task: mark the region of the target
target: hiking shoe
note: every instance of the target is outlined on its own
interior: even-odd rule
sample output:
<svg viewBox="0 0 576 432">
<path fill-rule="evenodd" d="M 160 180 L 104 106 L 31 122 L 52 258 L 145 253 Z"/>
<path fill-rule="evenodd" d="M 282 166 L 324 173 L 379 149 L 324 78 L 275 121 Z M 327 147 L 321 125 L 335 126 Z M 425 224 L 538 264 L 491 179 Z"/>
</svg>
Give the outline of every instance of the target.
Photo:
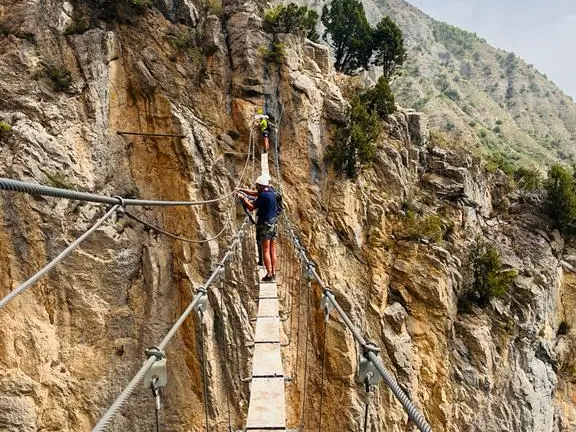
<svg viewBox="0 0 576 432">
<path fill-rule="evenodd" d="M 276 278 L 272 275 L 267 275 L 263 277 L 261 281 L 264 282 L 273 282 L 275 279 Z"/>
</svg>

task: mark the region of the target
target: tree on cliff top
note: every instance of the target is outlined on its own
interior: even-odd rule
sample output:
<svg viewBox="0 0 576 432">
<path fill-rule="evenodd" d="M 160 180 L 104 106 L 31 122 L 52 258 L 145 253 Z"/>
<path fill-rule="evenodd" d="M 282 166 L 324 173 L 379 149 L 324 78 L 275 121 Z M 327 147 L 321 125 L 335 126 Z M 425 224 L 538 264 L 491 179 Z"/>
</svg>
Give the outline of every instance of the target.
<svg viewBox="0 0 576 432">
<path fill-rule="evenodd" d="M 404 41 L 402 31 L 390 17 L 386 16 L 381 19 L 373 33 L 373 45 L 376 52 L 374 62 L 375 65 L 382 66 L 383 70 L 383 74 L 389 81 L 397 70 L 399 66 L 403 64 L 406 59 L 406 52 L 404 46 Z"/>
<path fill-rule="evenodd" d="M 321 20 L 326 28 L 323 38 L 334 50 L 336 70 L 347 74 L 352 74 L 362 68 L 366 69 L 369 67 L 373 51 L 372 46 L 372 29 L 367 21 L 363 5 L 359 0 L 333 0 L 330 6 L 324 5 Z"/>
</svg>

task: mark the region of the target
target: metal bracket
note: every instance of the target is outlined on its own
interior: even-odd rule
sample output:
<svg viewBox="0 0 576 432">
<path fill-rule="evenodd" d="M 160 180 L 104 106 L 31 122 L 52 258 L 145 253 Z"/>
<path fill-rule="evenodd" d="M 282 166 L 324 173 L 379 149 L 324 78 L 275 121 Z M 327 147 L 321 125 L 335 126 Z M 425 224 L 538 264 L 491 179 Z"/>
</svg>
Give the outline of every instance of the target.
<svg viewBox="0 0 576 432">
<path fill-rule="evenodd" d="M 380 348 L 370 341 L 366 341 L 366 344 L 362 347 L 364 352 L 360 359 L 357 379 L 357 383 L 365 385 L 368 390 L 372 386 L 378 385 L 382 378 L 376 367 L 371 360 L 367 357 L 367 353 L 370 352 L 377 354 L 380 352 Z"/>
<path fill-rule="evenodd" d="M 325 291 L 322 296 L 320 302 L 320 308 L 324 311 L 325 315 L 325 321 L 328 321 L 331 312 L 334 308 L 334 306 L 328 295 L 328 291 Z"/>
<path fill-rule="evenodd" d="M 196 291 L 197 295 L 199 293 L 203 294 L 199 297 L 199 299 L 194 308 L 194 309 L 198 314 L 201 319 L 204 312 L 207 311 L 209 303 L 206 289 L 203 288 L 205 287 L 199 287 Z"/>
<path fill-rule="evenodd" d="M 168 380 L 167 369 L 167 360 L 164 352 L 153 346 L 145 351 L 148 358 L 155 356 L 157 360 L 152 365 L 150 369 L 146 373 L 142 381 L 144 388 L 148 389 L 152 388 L 156 390 L 160 388 L 164 388 L 167 384 Z"/>
</svg>

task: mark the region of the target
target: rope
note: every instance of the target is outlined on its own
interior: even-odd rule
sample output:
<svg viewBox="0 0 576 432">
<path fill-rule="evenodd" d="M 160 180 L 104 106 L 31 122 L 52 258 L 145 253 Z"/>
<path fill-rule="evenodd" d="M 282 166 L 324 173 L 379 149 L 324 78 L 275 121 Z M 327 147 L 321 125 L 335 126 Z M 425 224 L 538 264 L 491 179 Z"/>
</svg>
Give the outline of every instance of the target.
<svg viewBox="0 0 576 432">
<path fill-rule="evenodd" d="M 323 355 L 322 363 L 321 384 L 321 391 L 319 411 L 319 421 L 318 432 L 322 432 L 322 414 L 323 410 L 324 390 L 325 371 L 326 349 L 326 336 L 328 329 L 328 315 L 326 315 L 324 322 L 325 323 L 324 327 L 323 344 L 323 351 L 322 349 Z"/>
<path fill-rule="evenodd" d="M 206 243 L 217 239 L 225 232 L 228 226 L 226 223 L 220 232 L 214 236 L 208 239 L 202 240 L 196 240 L 190 239 L 173 234 L 166 231 L 143 220 L 132 213 L 125 210 L 124 214 L 132 219 L 153 230 L 164 235 L 179 241 L 190 243 L 199 244 Z"/>
<path fill-rule="evenodd" d="M 196 294 L 187 308 L 181 315 L 158 346 L 158 351 L 163 351 L 186 319 L 196 306 L 201 298 L 211 285 L 220 272 L 221 267 L 223 267 L 233 253 L 234 247 L 238 244 L 239 240 L 248 226 L 248 220 L 245 219 L 233 239 L 222 259 L 217 265 L 215 269 L 204 285 L 203 290 Z M 156 356 L 151 356 L 146 361 L 130 382 L 112 404 L 91 432 L 102 432 L 106 430 L 108 426 L 115 416 L 121 410 L 129 396 L 133 393 L 134 389 L 139 385 L 147 372 L 157 360 Z"/>
<path fill-rule="evenodd" d="M 316 280 L 340 317 L 344 322 L 362 348 L 367 348 L 368 344 L 366 340 L 361 334 L 358 328 L 353 324 L 348 316 L 336 300 L 330 289 L 320 277 L 315 269 L 315 264 L 308 257 L 305 249 L 294 231 L 288 218 L 285 213 L 283 213 L 285 221 L 287 225 L 288 235 L 292 241 L 294 247 L 308 267 L 312 275 Z M 375 366 L 387 385 L 402 405 L 408 416 L 417 426 L 421 432 L 433 432 L 431 427 L 419 410 L 403 391 L 391 373 L 387 371 L 378 355 L 371 350 L 367 350 L 367 356 Z"/>
<path fill-rule="evenodd" d="M 282 120 L 283 110 L 283 105 L 281 105 L 281 109 L 275 133 L 274 147 L 275 153 L 274 157 L 276 173 L 277 177 L 278 185 L 278 189 L 281 194 L 282 192 L 282 185 L 280 168 L 279 161 L 279 139 L 280 125 Z"/>
<path fill-rule="evenodd" d="M 369 407 L 369 403 L 370 401 L 369 396 L 368 398 L 365 405 L 364 425 L 364 432 L 367 432 L 368 421 Z"/>
<path fill-rule="evenodd" d="M 28 193 L 32 195 L 50 196 L 67 199 L 115 205 L 120 204 L 124 206 L 194 206 L 215 203 L 223 200 L 234 195 L 236 191 L 241 185 L 249 163 L 249 155 L 248 155 L 240 177 L 234 188 L 229 193 L 217 198 L 208 200 L 192 201 L 172 201 L 150 200 L 128 199 L 104 196 L 88 193 L 52 187 L 4 178 L 0 178 L 0 190 Z"/>
<path fill-rule="evenodd" d="M 228 364 L 227 349 L 227 345 L 226 328 L 224 318 L 224 304 L 223 299 L 224 283 L 224 279 L 221 275 L 220 282 L 220 308 L 222 316 L 222 327 L 224 339 L 224 358 L 225 364 Z M 228 432 L 232 432 L 231 419 L 230 409 L 229 394 L 229 387 L 228 376 L 225 370 L 224 372 L 226 393 L 227 416 L 228 420 Z"/>
<path fill-rule="evenodd" d="M 306 330 L 305 357 L 304 362 L 305 366 L 304 375 L 303 401 L 301 406 L 302 410 L 300 424 L 300 431 L 304 431 L 304 425 L 306 417 L 306 406 L 307 394 L 308 378 L 307 380 L 308 372 L 308 350 L 309 330 L 310 312 L 309 311 L 310 307 L 311 279 L 312 278 L 308 277 L 307 286 L 307 293 L 306 316 Z"/>
<path fill-rule="evenodd" d="M 106 220 L 112 216 L 121 205 L 116 204 L 87 231 L 78 238 L 56 257 L 53 260 L 18 287 L 3 298 L 0 302 L 0 308 L 4 306 L 15 297 L 20 294 L 35 283 L 71 253 L 75 249 L 89 236 L 101 226 Z"/>
<path fill-rule="evenodd" d="M 201 342 L 201 349 L 203 376 L 204 400 L 205 422 L 206 431 L 208 432 L 209 429 L 208 398 L 207 368 L 206 367 L 205 344 L 203 314 L 200 310 L 200 320 Z"/>
</svg>

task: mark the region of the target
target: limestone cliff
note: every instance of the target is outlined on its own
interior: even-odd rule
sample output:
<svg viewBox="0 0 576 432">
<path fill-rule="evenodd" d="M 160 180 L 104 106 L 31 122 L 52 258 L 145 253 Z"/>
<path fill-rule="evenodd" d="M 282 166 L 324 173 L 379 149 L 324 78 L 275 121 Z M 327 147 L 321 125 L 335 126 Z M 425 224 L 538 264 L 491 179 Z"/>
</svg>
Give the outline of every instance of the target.
<svg viewBox="0 0 576 432">
<path fill-rule="evenodd" d="M 573 431 L 576 425 L 573 331 L 557 331 L 574 327 L 575 251 L 555 232 L 550 231 L 537 199 L 511 193 L 504 178 L 486 173 L 476 157 L 446 148 L 429 138 L 427 117 L 407 110 L 390 117 L 375 163 L 354 183 L 333 177 L 321 158 L 338 122 L 343 122 L 346 105 L 340 88 L 347 80 L 332 73 L 328 48 L 285 34 L 285 63 L 265 63 L 262 53 L 273 39 L 261 30 L 262 4 L 234 1 L 219 4 L 161 0 L 141 13 L 125 2 L 113 17 L 99 9 L 105 1 L 4 1 L 0 8 L 0 120 L 12 126 L 12 133 L 1 138 L 0 167 L 1 176 L 106 194 L 163 199 L 192 200 L 221 196 L 233 187 L 245 160 L 253 110 L 264 105 L 279 123 L 279 148 L 282 180 L 291 216 L 322 273 L 356 324 L 382 348 L 385 362 L 438 431 Z M 191 291 L 202 284 L 226 246 L 232 233 L 205 245 L 187 245 L 150 232 L 120 216 L 100 230 L 56 270 L 0 312 L 0 429 L 8 431 L 89 431 L 142 362 L 144 349 L 157 343 L 191 299 Z M 254 284 L 254 245 L 247 235 L 240 255 L 227 270 L 226 284 L 213 286 L 205 329 L 192 317 L 168 349 L 170 375 L 162 418 L 165 431 L 204 430 L 200 346 L 205 337 L 208 360 L 209 418 L 213 430 L 227 429 L 226 386 L 228 380 L 233 428 L 243 428 L 249 385 L 240 380 L 249 370 Z M 2 192 L 0 218 L 0 294 L 4 296 L 86 229 L 103 212 L 100 206 Z M 359 349 L 343 326 L 333 320 L 328 331 L 326 402 L 323 431 L 358 430 L 362 425 L 364 391 L 353 382 Z M 467 272 L 467 256 L 478 234 L 498 245 L 506 263 L 520 274 L 508 296 L 472 313 L 458 313 L 457 303 Z M 139 215 L 169 231 L 191 238 L 204 239 L 219 232 L 229 218 L 236 227 L 243 215 L 232 201 L 209 206 L 137 210 Z M 309 398 L 303 407 L 298 404 L 300 384 L 289 386 L 291 428 L 305 406 L 308 429 L 317 429 L 321 364 L 322 315 L 316 311 L 311 331 Z M 405 414 L 386 388 L 378 387 L 370 412 L 371 431 L 410 431 Z M 110 429 L 120 431 L 151 431 L 154 419 L 150 392 L 139 389 Z M 437 242 L 407 234 L 407 206 L 420 219 L 431 213 L 440 215 L 448 228 Z M 186 137 L 117 136 L 118 131 L 169 133 Z M 294 344 L 285 350 L 286 361 L 293 366 Z M 313 305 L 319 300 L 318 287 L 314 287 Z M 281 260 L 287 261 L 285 243 Z"/>
</svg>

